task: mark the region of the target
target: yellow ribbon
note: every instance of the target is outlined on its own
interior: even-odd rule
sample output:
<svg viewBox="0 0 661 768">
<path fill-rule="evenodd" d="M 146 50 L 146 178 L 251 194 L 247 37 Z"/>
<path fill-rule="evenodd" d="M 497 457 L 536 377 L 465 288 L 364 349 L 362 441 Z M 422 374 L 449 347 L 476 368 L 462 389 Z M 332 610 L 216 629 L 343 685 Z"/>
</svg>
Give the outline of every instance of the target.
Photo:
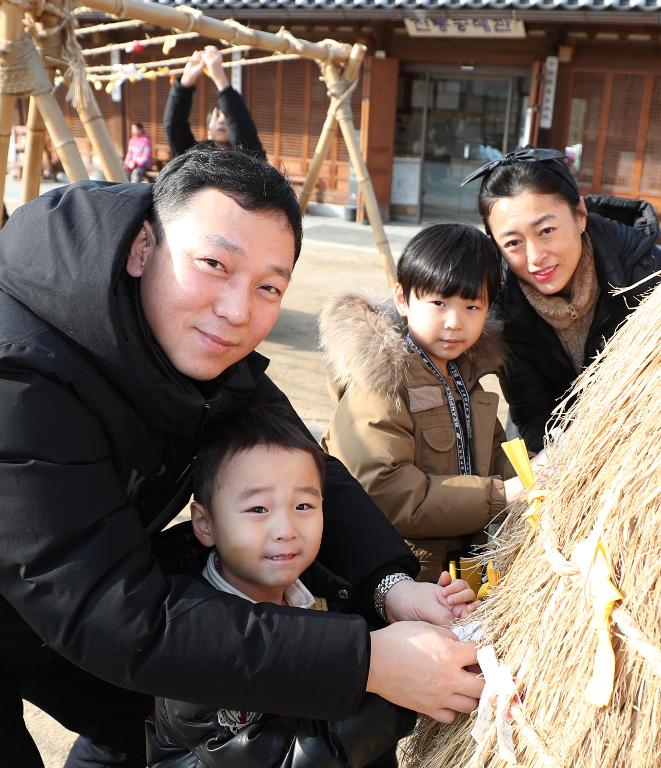
<svg viewBox="0 0 661 768">
<path fill-rule="evenodd" d="M 488 596 L 495 587 L 500 582 L 500 571 L 495 570 L 492 562 L 487 563 L 487 582 L 482 585 L 478 591 L 477 598 L 481 600 Z"/>
<path fill-rule="evenodd" d="M 535 482 L 534 473 L 528 455 L 524 440 L 519 437 L 501 444 L 503 450 L 510 461 L 517 475 L 528 492 L 528 510 L 522 515 L 534 531 L 540 526 L 541 503 L 546 494 L 544 490 L 538 489 L 532 490 Z"/>
<path fill-rule="evenodd" d="M 584 693 L 586 700 L 596 706 L 603 707 L 609 703 L 613 689 L 615 666 L 615 657 L 612 646 L 610 631 L 610 617 L 615 601 L 621 600 L 623 596 L 612 582 L 607 548 L 603 541 L 593 533 L 575 546 L 570 560 L 576 564 L 585 580 L 587 593 L 592 610 L 592 626 L 597 637 L 597 649 L 594 660 L 592 674 Z"/>
</svg>

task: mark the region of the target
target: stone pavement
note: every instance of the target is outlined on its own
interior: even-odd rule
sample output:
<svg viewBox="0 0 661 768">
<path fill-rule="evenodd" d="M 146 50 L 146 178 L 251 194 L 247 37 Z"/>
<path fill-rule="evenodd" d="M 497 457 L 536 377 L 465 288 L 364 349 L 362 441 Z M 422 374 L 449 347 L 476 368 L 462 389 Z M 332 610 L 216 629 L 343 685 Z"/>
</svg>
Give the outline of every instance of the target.
<svg viewBox="0 0 661 768">
<path fill-rule="evenodd" d="M 389 290 L 386 278 L 373 244 L 371 229 L 365 225 L 317 216 L 305 216 L 303 252 L 295 269 L 291 285 L 284 297 L 280 319 L 267 340 L 258 349 L 272 360 L 268 373 L 290 398 L 294 406 L 317 438 L 321 435 L 331 414 L 332 405 L 326 389 L 324 365 L 317 347 L 317 315 L 324 301 L 334 293 L 358 287 L 368 289 L 385 296 Z M 26 704 L 26 722 L 42 753 L 46 768 L 61 768 L 74 736 L 31 705 Z M 407 241 L 420 227 L 400 224 L 387 224 L 386 228 L 394 255 L 398 257 Z M 12 179 L 8 179 L 5 198 L 10 212 L 17 206 L 21 185 Z M 485 384 L 490 389 L 497 388 L 495 377 L 489 377 Z M 52 183 L 43 183 L 42 192 L 53 187 Z"/>
</svg>

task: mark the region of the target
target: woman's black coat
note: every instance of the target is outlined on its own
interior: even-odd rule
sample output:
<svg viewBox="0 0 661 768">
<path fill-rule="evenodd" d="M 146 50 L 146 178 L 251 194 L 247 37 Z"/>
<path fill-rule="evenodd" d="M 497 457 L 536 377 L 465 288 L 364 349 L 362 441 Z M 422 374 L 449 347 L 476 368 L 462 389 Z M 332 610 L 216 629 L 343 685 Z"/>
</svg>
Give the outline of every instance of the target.
<svg viewBox="0 0 661 768">
<path fill-rule="evenodd" d="M 614 288 L 631 286 L 661 269 L 661 250 L 656 246 L 659 230 L 657 218 L 649 203 L 604 196 L 585 197 L 588 213 L 587 230 L 592 240 L 595 264 L 600 291 L 593 320 L 585 344 L 584 367 L 589 364 L 627 315 L 635 309 L 643 294 L 659 281 L 656 277 L 617 296 L 611 295 Z M 553 410 L 567 393 L 577 374 L 554 329 L 538 315 L 526 299 L 514 274 L 508 270 L 504 289 L 497 302 L 504 324 L 504 338 L 510 349 L 508 360 L 499 377 L 504 395 L 509 405 L 511 418 L 531 451 L 537 452 L 542 449 L 545 426 Z"/>
</svg>

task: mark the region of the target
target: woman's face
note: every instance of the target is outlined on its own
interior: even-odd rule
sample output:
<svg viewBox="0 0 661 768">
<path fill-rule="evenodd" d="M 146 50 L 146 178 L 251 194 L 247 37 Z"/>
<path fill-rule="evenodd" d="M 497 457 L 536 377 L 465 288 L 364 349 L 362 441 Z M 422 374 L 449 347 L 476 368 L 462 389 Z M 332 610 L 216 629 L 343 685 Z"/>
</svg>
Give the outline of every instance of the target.
<svg viewBox="0 0 661 768">
<path fill-rule="evenodd" d="M 489 228 L 509 267 L 519 279 L 528 284 L 544 295 L 551 295 L 563 292 L 569 288 L 582 251 L 581 235 L 586 226 L 587 212 L 582 198 L 577 209 L 573 210 L 565 200 L 554 194 L 541 194 L 527 190 L 515 196 L 498 199 L 492 207 L 488 219 Z"/>
</svg>

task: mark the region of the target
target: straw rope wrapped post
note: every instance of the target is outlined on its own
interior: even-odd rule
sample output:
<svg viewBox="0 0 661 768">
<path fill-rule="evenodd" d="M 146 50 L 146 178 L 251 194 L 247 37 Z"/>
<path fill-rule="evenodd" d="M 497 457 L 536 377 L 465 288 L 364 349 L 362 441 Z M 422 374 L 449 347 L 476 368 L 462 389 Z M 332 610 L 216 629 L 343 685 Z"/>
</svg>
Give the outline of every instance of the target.
<svg viewBox="0 0 661 768">
<path fill-rule="evenodd" d="M 39 194 L 42 171 L 43 154 L 45 145 L 46 128 L 34 97 L 30 96 L 28 112 L 25 151 L 22 178 L 20 201 L 22 205 L 35 197 Z M 40 21 L 47 26 L 53 26 L 59 21 L 58 17 L 45 10 Z M 55 74 L 55 67 L 46 65 L 45 70 L 51 85 Z M 50 25 L 43 18 L 50 19 Z M 39 37 L 36 44 L 39 50 Z M 41 56 L 43 62 L 43 51 L 40 51 Z"/>
<path fill-rule="evenodd" d="M 3 2 L 0 6 L 0 140 L 0 200 L 4 199 L 5 178 L 7 170 L 8 154 L 15 102 L 15 92 L 11 84 L 7 83 L 2 75 L 5 68 L 10 46 L 22 36 L 22 13 L 18 8 Z"/>
<path fill-rule="evenodd" d="M 32 33 L 38 43 L 43 61 L 64 61 L 64 80 L 68 89 L 68 98 L 76 110 L 95 154 L 99 159 L 103 172 L 108 180 L 123 182 L 128 181 L 122 162 L 118 156 L 93 94 L 86 80 L 84 58 L 75 34 L 74 21 L 70 11 L 68 0 L 51 0 L 38 18 L 38 23 L 32 24 Z"/>
<path fill-rule="evenodd" d="M 608 344 L 602 355 L 578 378 L 573 391 L 580 398 L 560 415 L 561 434 L 549 451 L 548 461 L 529 500 L 516 504 L 492 552 L 486 554 L 505 575 L 472 618 L 480 625 L 479 652 L 491 696 L 484 696 L 476 719 L 461 717 L 450 726 L 421 725 L 407 764 L 428 768 L 459 766 L 499 768 L 507 765 L 588 768 L 656 768 L 661 762 L 661 451 L 661 285 L 644 300 Z M 490 660 L 485 645 L 496 652 Z"/>
<path fill-rule="evenodd" d="M 303 214 L 306 210 L 310 197 L 318 178 L 323 162 L 327 155 L 330 147 L 336 136 L 338 125 L 336 113 L 339 101 L 347 92 L 350 87 L 356 82 L 365 53 L 365 47 L 356 45 L 352 47 L 349 61 L 345 67 L 342 79 L 336 71 L 336 92 L 329 92 L 331 99 L 323 127 L 318 140 L 299 199 L 299 204 Z M 327 67 L 333 67 L 329 63 Z"/>
<path fill-rule="evenodd" d="M 0 16 L 3 20 L 4 30 L 3 45 L 4 53 L 0 70 L 0 93 L 12 96 L 12 108 L 7 111 L 4 100 L 0 120 L 0 134 L 11 128 L 11 111 L 13 107 L 13 96 L 20 94 L 31 94 L 34 99 L 48 129 L 65 170 L 71 180 L 86 179 L 87 174 L 70 131 L 51 91 L 51 84 L 42 64 L 33 42 L 27 34 L 21 34 L 22 26 L 22 10 L 17 3 L 5 2 L 0 4 Z M 2 152 L 2 145 L 0 141 L 2 181 L 6 172 L 6 151 Z"/>
</svg>

